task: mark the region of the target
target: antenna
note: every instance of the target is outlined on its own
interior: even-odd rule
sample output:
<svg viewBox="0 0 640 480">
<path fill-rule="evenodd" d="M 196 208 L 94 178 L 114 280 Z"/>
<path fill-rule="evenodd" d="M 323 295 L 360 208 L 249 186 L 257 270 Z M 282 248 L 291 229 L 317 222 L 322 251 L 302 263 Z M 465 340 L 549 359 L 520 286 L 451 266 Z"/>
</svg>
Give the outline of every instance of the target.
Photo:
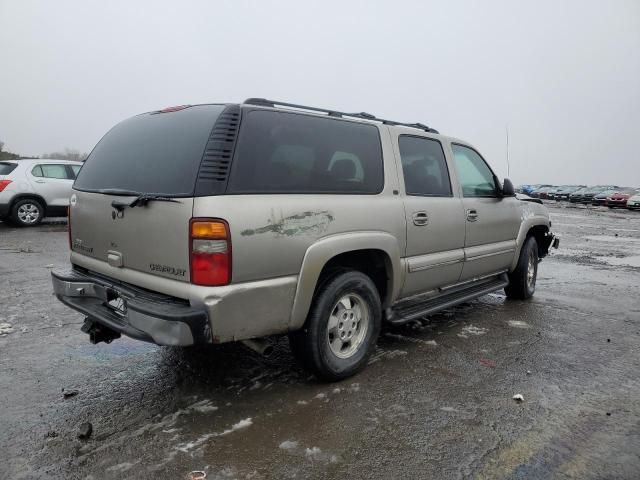
<svg viewBox="0 0 640 480">
<path fill-rule="evenodd" d="M 506 126 L 506 152 L 507 166 L 508 170 L 507 177 L 510 178 L 510 173 L 509 144 L 509 134 L 508 123 Z"/>
</svg>

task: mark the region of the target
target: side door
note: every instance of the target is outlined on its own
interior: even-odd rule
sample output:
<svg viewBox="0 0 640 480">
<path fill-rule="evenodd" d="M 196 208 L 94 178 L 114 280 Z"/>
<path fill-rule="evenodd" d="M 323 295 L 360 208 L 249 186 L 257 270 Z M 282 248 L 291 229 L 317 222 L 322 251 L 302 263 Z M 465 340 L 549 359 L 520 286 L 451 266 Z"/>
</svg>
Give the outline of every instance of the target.
<svg viewBox="0 0 640 480">
<path fill-rule="evenodd" d="M 521 221 L 521 212 L 518 201 L 515 197 L 501 197 L 497 178 L 487 163 L 478 152 L 469 146 L 452 142 L 451 147 L 462 196 L 466 220 L 465 258 L 461 281 L 467 280 L 507 270 L 511 264 L 516 253 L 516 241 Z"/>
<path fill-rule="evenodd" d="M 407 269 L 405 282 L 401 293 L 404 297 L 456 283 L 459 279 L 463 267 L 464 255 L 465 221 L 462 200 L 452 187 L 451 179 L 442 143 L 438 139 L 424 136 L 402 134 L 396 137 L 395 146 L 401 165 L 405 194 L 403 199 L 407 229 L 406 261 Z"/>
<path fill-rule="evenodd" d="M 73 171 L 64 164 L 56 164 L 42 163 L 33 167 L 29 175 L 35 192 L 42 196 L 45 200 L 48 207 L 64 207 L 68 206 L 74 179 Z"/>
</svg>

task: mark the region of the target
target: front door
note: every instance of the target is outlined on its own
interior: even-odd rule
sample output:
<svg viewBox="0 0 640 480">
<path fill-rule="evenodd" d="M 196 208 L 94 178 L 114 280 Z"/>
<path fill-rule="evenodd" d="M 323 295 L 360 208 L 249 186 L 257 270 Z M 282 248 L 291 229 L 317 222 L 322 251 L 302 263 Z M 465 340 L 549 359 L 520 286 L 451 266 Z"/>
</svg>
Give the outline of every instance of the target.
<svg viewBox="0 0 640 480">
<path fill-rule="evenodd" d="M 407 273 L 401 296 L 408 296 L 429 291 L 439 287 L 456 283 L 460 276 L 463 267 L 465 226 L 464 213 L 462 201 L 452 189 L 449 171 L 442 145 L 437 139 L 424 136 L 400 135 L 395 146 L 401 160 L 405 191 L 404 204 L 407 228 L 407 240 L 406 253 Z"/>
<path fill-rule="evenodd" d="M 460 280 L 463 281 L 507 270 L 511 264 L 516 253 L 516 241 L 521 221 L 518 200 L 514 197 L 500 197 L 495 175 L 481 156 L 473 148 L 455 143 L 451 145 L 458 178 L 462 190 L 466 229 L 465 252 L 464 266 Z"/>
</svg>

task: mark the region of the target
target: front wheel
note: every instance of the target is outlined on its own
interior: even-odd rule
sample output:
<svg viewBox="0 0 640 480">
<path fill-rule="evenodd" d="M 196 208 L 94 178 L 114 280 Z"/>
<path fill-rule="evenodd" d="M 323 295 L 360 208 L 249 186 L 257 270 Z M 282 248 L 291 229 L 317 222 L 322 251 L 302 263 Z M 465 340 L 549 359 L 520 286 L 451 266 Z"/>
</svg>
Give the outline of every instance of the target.
<svg viewBox="0 0 640 480">
<path fill-rule="evenodd" d="M 509 275 L 509 285 L 505 288 L 505 292 L 508 298 L 515 299 L 527 299 L 532 297 L 535 291 L 537 277 L 538 259 L 538 248 L 536 240 L 533 236 L 529 236 L 522 247 L 516 269 Z"/>
<path fill-rule="evenodd" d="M 375 347 L 380 330 L 382 318 L 380 297 L 374 284 L 369 277 L 359 271 L 347 271 L 325 279 L 320 285 L 314 297 L 310 311 L 303 328 L 289 335 L 290 343 L 293 354 L 303 365 L 322 379 L 336 381 L 352 376 L 365 366 L 370 354 Z"/>
</svg>

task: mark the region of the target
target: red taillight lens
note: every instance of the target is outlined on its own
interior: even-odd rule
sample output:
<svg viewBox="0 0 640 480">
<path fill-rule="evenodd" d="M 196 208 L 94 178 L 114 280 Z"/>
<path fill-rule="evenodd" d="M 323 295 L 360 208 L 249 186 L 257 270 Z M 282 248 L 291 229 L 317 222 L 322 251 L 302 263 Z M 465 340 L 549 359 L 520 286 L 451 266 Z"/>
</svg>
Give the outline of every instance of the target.
<svg viewBox="0 0 640 480">
<path fill-rule="evenodd" d="M 213 219 L 192 219 L 190 223 L 191 273 L 191 282 L 197 285 L 212 286 L 220 286 L 229 284 L 231 280 L 231 239 L 227 223 L 221 220 Z"/>
<path fill-rule="evenodd" d="M 12 181 L 10 180 L 0 180 L 0 192 L 2 192 Z"/>
</svg>

